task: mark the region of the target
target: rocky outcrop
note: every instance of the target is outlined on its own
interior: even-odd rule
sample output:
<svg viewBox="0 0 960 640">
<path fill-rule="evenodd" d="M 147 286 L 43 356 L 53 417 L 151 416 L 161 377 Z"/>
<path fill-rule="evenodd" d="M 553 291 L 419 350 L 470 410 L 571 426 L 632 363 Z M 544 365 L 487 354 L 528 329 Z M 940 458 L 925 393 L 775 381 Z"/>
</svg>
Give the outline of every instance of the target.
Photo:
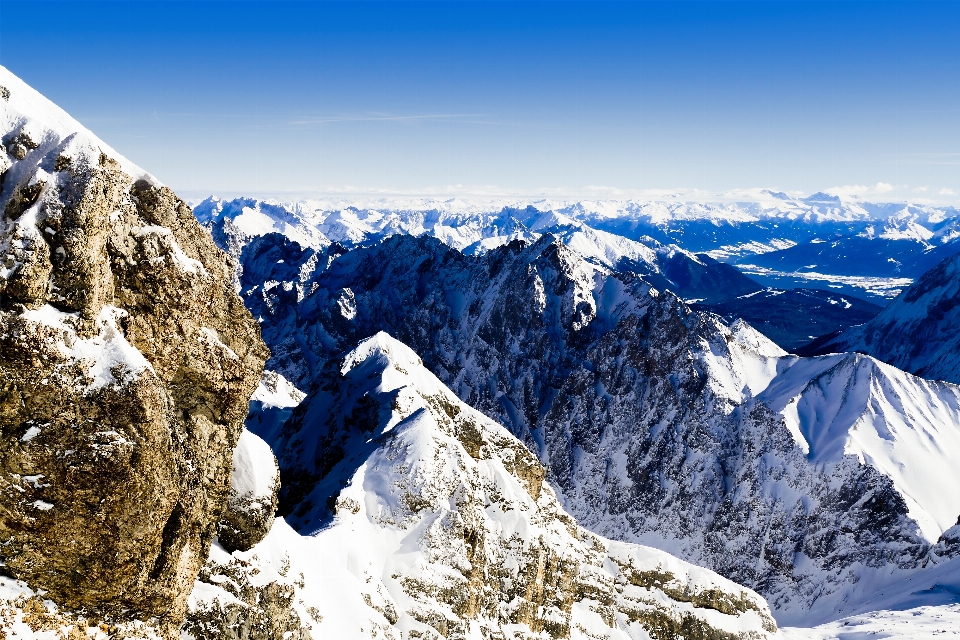
<svg viewBox="0 0 960 640">
<path fill-rule="evenodd" d="M 0 103 L 3 144 L 0 238 L 0 530 L 3 572 L 27 583 L 66 610 L 84 610 L 92 618 L 153 620 L 166 634 L 174 635 L 186 609 L 186 600 L 216 532 L 216 522 L 228 499 L 232 454 L 267 353 L 255 323 L 231 288 L 231 272 L 224 257 L 181 199 L 105 145 L 5 69 L 0 69 L 3 85 L 10 90 L 9 102 Z"/>
<path fill-rule="evenodd" d="M 214 545 L 209 558 L 202 568 L 189 601 L 186 620 L 181 630 L 181 640 L 311 640 L 309 613 L 302 619 L 299 611 L 304 605 L 296 600 L 298 587 L 303 587 L 303 576 L 290 566 L 288 555 L 285 563 L 277 568 L 253 554 L 229 554 L 221 547 Z"/>
<path fill-rule="evenodd" d="M 60 608 L 41 591 L 35 591 L 23 582 L 0 576 L 0 592 L 3 596 L 0 600 L 0 637 L 21 640 L 100 640 L 108 638 L 116 638 L 126 640 L 163 640 L 156 625 L 135 619 L 105 621 L 102 617 L 82 611 L 72 611 Z"/>
<path fill-rule="evenodd" d="M 428 371 L 413 350 L 380 332 L 328 366 L 311 394 L 285 423 L 278 446 L 283 482 L 281 508 L 289 513 L 287 520 L 324 554 L 318 564 L 295 546 L 277 539 L 274 546 L 298 553 L 291 566 L 311 568 L 303 588 L 314 589 L 319 637 L 438 638 L 630 638 L 726 640 L 770 638 L 777 630 L 764 600 L 752 592 L 708 571 L 651 548 L 611 541 L 584 530 L 563 510 L 537 458 L 504 428 L 465 404 Z M 252 551 L 267 554 L 267 546 Z"/>
<path fill-rule="evenodd" d="M 942 533 L 935 547 L 935 551 L 938 555 L 946 557 L 955 557 L 960 556 L 960 517 L 954 526 L 949 528 Z"/>
</svg>

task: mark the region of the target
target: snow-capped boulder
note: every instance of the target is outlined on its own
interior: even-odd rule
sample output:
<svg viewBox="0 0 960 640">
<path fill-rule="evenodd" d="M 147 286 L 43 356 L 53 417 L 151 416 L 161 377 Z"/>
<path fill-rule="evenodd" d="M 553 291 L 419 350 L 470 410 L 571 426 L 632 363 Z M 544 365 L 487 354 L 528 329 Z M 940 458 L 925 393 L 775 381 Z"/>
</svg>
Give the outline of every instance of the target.
<svg viewBox="0 0 960 640">
<path fill-rule="evenodd" d="M 245 429 L 242 433 L 234 450 L 230 492 L 226 509 L 218 523 L 217 534 L 220 544 L 228 551 L 238 550 L 246 551 L 265 537 L 273 523 L 277 505 L 277 495 L 279 488 L 279 469 L 272 450 L 262 439 Z"/>
<path fill-rule="evenodd" d="M 276 445 L 283 479 L 281 507 L 301 537 L 297 542 L 278 527 L 253 552 L 269 557 L 272 549 L 289 549 L 290 571 L 305 574 L 294 600 L 315 603 L 313 632 L 320 637 L 435 638 L 445 637 L 600 638 L 770 638 L 777 629 L 761 596 L 714 573 L 648 547 L 610 541 L 583 529 L 562 509 L 538 459 L 504 428 L 464 403 L 436 378 L 409 347 L 380 332 L 328 364 L 314 392 L 295 410 Z M 311 557 L 310 548 L 324 551 Z"/>
<path fill-rule="evenodd" d="M 3 169 L 0 211 L 0 428 L 4 435 L 0 463 L 0 533 L 4 574 L 19 579 L 66 611 L 82 609 L 88 620 L 130 617 L 154 621 L 165 635 L 176 635 L 195 576 L 204 561 L 229 489 L 232 454 L 267 353 L 255 322 L 231 288 L 231 272 L 223 255 L 177 195 L 121 156 L 7 70 L 0 67 L 0 82 L 10 97 L 0 102 L 0 163 Z"/>
</svg>

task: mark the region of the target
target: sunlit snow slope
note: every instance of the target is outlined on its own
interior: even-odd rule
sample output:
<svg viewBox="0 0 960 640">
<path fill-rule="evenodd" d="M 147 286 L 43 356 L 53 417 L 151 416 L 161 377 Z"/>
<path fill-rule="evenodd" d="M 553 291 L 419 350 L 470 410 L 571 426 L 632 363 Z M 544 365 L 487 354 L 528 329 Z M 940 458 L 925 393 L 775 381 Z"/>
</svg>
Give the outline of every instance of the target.
<svg viewBox="0 0 960 640">
<path fill-rule="evenodd" d="M 944 531 L 954 525 L 960 512 L 960 492 L 946 489 L 960 486 L 960 465 L 956 462 L 960 447 L 960 390 L 957 386 L 918 378 L 871 358 L 857 354 L 840 354 L 811 358 L 784 358 L 779 366 L 781 371 L 757 398 L 785 416 L 788 427 L 812 463 L 820 464 L 853 455 L 890 478 L 907 503 L 910 515 L 918 524 L 927 540 L 934 543 Z"/>
</svg>

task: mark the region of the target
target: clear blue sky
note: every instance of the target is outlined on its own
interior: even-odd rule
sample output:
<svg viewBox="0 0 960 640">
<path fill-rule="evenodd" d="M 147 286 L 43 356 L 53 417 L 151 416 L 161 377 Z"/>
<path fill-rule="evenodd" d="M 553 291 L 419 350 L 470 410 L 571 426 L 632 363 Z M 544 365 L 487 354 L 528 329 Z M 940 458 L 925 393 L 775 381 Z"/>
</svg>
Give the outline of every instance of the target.
<svg viewBox="0 0 960 640">
<path fill-rule="evenodd" d="M 809 192 L 836 186 L 890 184 L 891 196 L 958 200 L 943 189 L 960 194 L 960 2 L 583 3 L 442 2 L 426 3 L 11 2 L 0 1 L 0 62 L 71 113 L 117 149 L 183 194 L 302 193 L 344 188 L 420 191 L 457 185 L 465 192 L 488 186 L 510 193 L 534 194 L 546 189 L 582 194 L 597 186 L 630 190 L 691 188 L 713 191 L 761 186 Z"/>
</svg>

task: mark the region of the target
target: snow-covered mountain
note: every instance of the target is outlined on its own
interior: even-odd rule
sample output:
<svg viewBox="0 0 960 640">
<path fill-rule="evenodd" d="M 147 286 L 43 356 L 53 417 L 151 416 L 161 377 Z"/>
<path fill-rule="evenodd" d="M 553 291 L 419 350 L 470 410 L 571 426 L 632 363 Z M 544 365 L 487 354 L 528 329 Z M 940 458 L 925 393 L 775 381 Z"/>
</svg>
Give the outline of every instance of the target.
<svg viewBox="0 0 960 640">
<path fill-rule="evenodd" d="M 531 242 L 549 232 L 595 264 L 643 275 L 652 285 L 694 302 L 720 303 L 769 287 L 775 289 L 820 289 L 868 300 L 882 306 L 943 258 L 960 250 L 960 209 L 911 204 L 875 204 L 821 194 L 802 199 L 766 191 L 744 194 L 745 200 L 710 203 L 668 201 L 531 201 L 389 200 L 314 200 L 289 203 L 243 199 L 228 201 L 210 198 L 198 204 L 194 213 L 236 257 L 253 238 L 279 232 L 304 247 L 319 250 L 334 241 L 348 248 L 374 242 L 393 234 L 431 235 L 468 254 L 483 253 L 518 238 Z M 837 317 L 823 333 L 829 333 L 867 320 L 856 312 L 838 308 L 828 315 Z M 822 317 L 797 309 L 798 326 L 787 333 L 806 337 L 798 325 L 823 324 Z M 779 341 L 781 333 L 760 328 Z M 792 338 L 780 346 L 796 347 Z"/>
<path fill-rule="evenodd" d="M 608 250 L 621 255 L 638 251 L 623 239 L 645 243 L 648 238 L 666 245 L 674 244 L 693 253 L 707 252 L 720 261 L 787 249 L 799 243 L 838 237 L 855 237 L 918 242 L 929 248 L 946 244 L 960 237 L 960 210 L 953 207 L 934 207 L 916 204 L 876 204 L 821 194 L 796 199 L 781 193 L 761 191 L 727 202 L 687 202 L 673 198 L 649 201 L 481 200 L 476 201 L 424 199 L 326 199 L 289 202 L 243 198 L 227 201 L 212 197 L 196 204 L 195 213 L 202 223 L 220 227 L 229 222 L 235 233 L 252 236 L 279 231 L 305 246 L 321 247 L 328 240 L 351 246 L 371 237 L 399 233 L 434 235 L 447 244 L 468 253 L 482 252 L 518 238 L 534 240 L 538 233 L 573 227 L 587 227 L 592 252 Z"/>
<path fill-rule="evenodd" d="M 510 432 L 464 403 L 429 372 L 412 349 L 380 332 L 327 364 L 313 392 L 285 423 L 275 446 L 281 457 L 284 508 L 298 536 L 278 520 L 276 532 L 251 551 L 265 558 L 288 553 L 289 571 L 302 573 L 295 599 L 313 603 L 314 637 L 437 638 L 441 637 L 610 638 L 771 638 L 776 628 L 762 597 L 717 575 L 651 548 L 610 541 L 584 530 L 562 509 L 539 461 Z"/>
<path fill-rule="evenodd" d="M 960 448 L 960 387 L 915 377 L 864 354 L 791 357 L 747 324 L 692 310 L 681 298 L 745 295 L 758 289 L 730 267 L 676 245 L 671 235 L 714 233 L 712 247 L 737 228 L 757 251 L 799 243 L 813 225 L 837 225 L 886 241 L 949 246 L 958 228 L 949 210 L 874 206 L 820 194 L 801 200 L 766 191 L 747 204 L 555 203 L 350 208 L 210 201 L 197 212 L 237 263 L 234 271 L 179 198 L 0 67 L 1 132 L 0 339 L 4 543 L 0 581 L 0 635 L 33 640 L 57 637 L 306 640 L 312 637 L 400 637 L 763 638 L 777 634 L 764 594 L 784 623 L 823 624 L 805 636 L 828 638 L 903 622 L 907 606 L 925 623 L 955 611 L 960 540 L 957 452 Z M 950 333 L 924 328 L 952 318 L 957 267 L 947 260 L 943 272 L 898 301 L 901 340 L 912 330 L 931 337 L 934 350 L 922 366 L 949 366 Z M 262 379 L 263 345 L 243 301 L 253 313 L 274 354 Z M 281 519 L 271 520 L 282 475 Z"/>
<path fill-rule="evenodd" d="M 378 210 L 353 207 L 334 211 L 325 210 L 317 203 L 286 204 L 245 199 L 226 202 L 211 198 L 197 205 L 194 215 L 211 230 L 218 243 L 238 259 L 247 246 L 268 234 L 279 233 L 305 249 L 322 250 L 333 243 L 348 248 L 375 243 L 393 235 L 432 236 L 468 255 L 482 254 L 517 239 L 533 243 L 544 234 L 550 233 L 594 265 L 633 271 L 660 288 L 668 288 L 684 298 L 715 301 L 760 290 L 760 286 L 734 268 L 705 255 L 697 255 L 647 237 L 631 239 L 594 228 L 571 217 L 553 210 L 541 210 L 531 204 L 522 208 L 506 207 L 493 211 L 474 208 L 448 207 L 428 209 Z M 240 260 L 240 267 L 248 261 Z"/>
<path fill-rule="evenodd" d="M 807 350 L 816 353 L 828 353 L 834 351 L 856 351 L 869 354 L 902 369 L 927 378 L 960 383 L 960 255 L 954 255 L 927 272 L 871 321 L 861 326 L 848 329 L 839 335 L 811 344 Z"/>
<path fill-rule="evenodd" d="M 719 317 L 692 311 L 673 294 L 659 292 L 634 274 L 614 271 L 588 261 L 554 237 L 545 235 L 532 245 L 517 241 L 477 256 L 467 256 L 430 237 L 393 236 L 377 244 L 348 251 L 335 245 L 318 252 L 302 249 L 282 236 L 271 234 L 244 251 L 242 292 L 275 355 L 268 365 L 304 389 L 315 388 L 326 367 L 355 342 L 386 329 L 420 352 L 427 368 L 469 404 L 507 426 L 542 460 L 564 506 L 591 530 L 611 538 L 650 544 L 705 566 L 765 594 L 782 620 L 827 619 L 855 599 L 859 585 L 876 585 L 939 560 L 932 547 L 960 513 L 960 499 L 932 488 L 960 481 L 950 464 L 960 431 L 957 387 L 924 382 L 866 357 L 852 355 L 810 359 L 789 356 L 743 322 L 729 327 Z"/>
</svg>

